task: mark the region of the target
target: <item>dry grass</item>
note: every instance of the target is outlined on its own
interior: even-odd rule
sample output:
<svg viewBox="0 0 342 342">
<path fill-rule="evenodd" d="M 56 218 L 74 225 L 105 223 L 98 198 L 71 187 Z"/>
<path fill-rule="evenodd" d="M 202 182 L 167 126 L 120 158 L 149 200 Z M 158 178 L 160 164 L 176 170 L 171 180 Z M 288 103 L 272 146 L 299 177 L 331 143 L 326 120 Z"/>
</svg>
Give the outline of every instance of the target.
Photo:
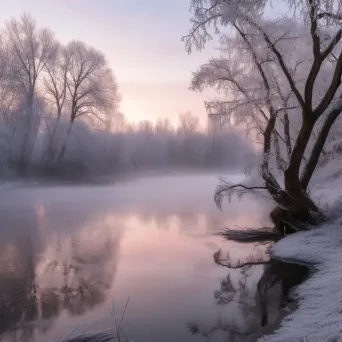
<svg viewBox="0 0 342 342">
<path fill-rule="evenodd" d="M 115 328 L 106 330 L 91 332 L 84 332 L 80 334 L 76 334 L 79 327 L 73 330 L 64 338 L 55 342 L 109 342 L 113 341 L 122 342 L 130 342 L 124 330 L 125 320 L 125 316 L 128 306 L 130 298 L 126 302 L 125 307 L 120 319 L 117 319 L 117 315 L 116 313 L 114 303 L 110 312 L 113 318 L 115 324 Z"/>
</svg>

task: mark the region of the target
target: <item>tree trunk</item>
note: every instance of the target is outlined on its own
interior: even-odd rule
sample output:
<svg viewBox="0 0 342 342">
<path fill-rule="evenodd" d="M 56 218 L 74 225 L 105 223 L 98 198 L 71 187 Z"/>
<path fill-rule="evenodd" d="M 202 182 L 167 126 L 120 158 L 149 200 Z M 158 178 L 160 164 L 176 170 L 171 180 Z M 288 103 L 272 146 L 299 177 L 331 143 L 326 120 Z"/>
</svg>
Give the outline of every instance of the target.
<svg viewBox="0 0 342 342">
<path fill-rule="evenodd" d="M 300 182 L 299 175 L 301 163 L 304 156 L 304 153 L 310 138 L 315 123 L 315 119 L 308 119 L 303 116 L 303 122 L 291 155 L 290 162 L 288 168 L 284 171 L 285 189 L 291 196 L 296 197 L 302 197 L 302 188 Z"/>
<path fill-rule="evenodd" d="M 280 147 L 279 138 L 276 131 L 274 131 L 273 134 L 274 145 L 276 156 L 276 163 L 279 170 L 284 171 L 285 169 L 285 165 L 286 165 L 284 160 L 281 155 L 281 151 Z"/>
<path fill-rule="evenodd" d="M 290 123 L 289 118 L 287 113 L 285 113 L 284 116 L 284 124 L 283 122 L 284 128 L 284 133 L 286 145 L 287 152 L 288 156 L 288 160 L 290 160 L 292 151 L 291 137 L 290 132 Z"/>
<path fill-rule="evenodd" d="M 63 143 L 58 159 L 58 163 L 61 164 L 64 158 L 68 143 L 71 133 L 73 125 L 73 121 L 72 123 L 71 121 L 67 131 L 67 135 L 64 142 Z"/>
<path fill-rule="evenodd" d="M 330 112 L 320 131 L 317 139 L 316 140 L 308 161 L 304 170 L 301 181 L 301 185 L 304 190 L 306 190 L 309 183 L 318 163 L 320 155 L 323 151 L 324 145 L 329 134 L 331 128 L 335 121 L 338 117 L 341 112 L 341 108 L 336 108 Z"/>
<path fill-rule="evenodd" d="M 21 173 L 25 173 L 29 159 L 30 142 L 31 134 L 31 124 L 33 112 L 33 110 L 31 102 L 30 102 L 27 109 L 25 110 L 23 124 L 24 122 L 21 144 L 21 149 L 19 165 L 19 172 Z"/>
<path fill-rule="evenodd" d="M 53 151 L 53 147 L 56 134 L 60 121 L 61 117 L 61 112 L 58 112 L 56 123 L 54 125 L 53 129 L 49 143 L 47 150 L 47 164 L 50 165 L 54 163 L 55 161 L 55 157 L 56 151 Z"/>
<path fill-rule="evenodd" d="M 274 130 L 276 122 L 276 116 L 274 112 L 271 112 L 270 117 L 265 130 L 264 135 L 264 140 L 263 159 L 261 169 L 262 176 L 265 182 L 265 186 L 270 195 L 277 201 L 278 193 L 280 187 L 275 178 L 272 174 L 269 169 L 269 161 L 271 149 L 272 133 Z"/>
</svg>

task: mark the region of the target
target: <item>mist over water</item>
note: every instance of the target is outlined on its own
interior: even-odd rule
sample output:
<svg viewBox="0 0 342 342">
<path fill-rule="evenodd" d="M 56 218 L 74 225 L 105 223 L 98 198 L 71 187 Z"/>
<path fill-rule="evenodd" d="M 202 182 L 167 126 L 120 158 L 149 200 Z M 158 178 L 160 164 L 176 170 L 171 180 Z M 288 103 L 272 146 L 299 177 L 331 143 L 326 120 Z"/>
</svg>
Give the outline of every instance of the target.
<svg viewBox="0 0 342 342">
<path fill-rule="evenodd" d="M 212 324 L 224 313 L 226 318 L 230 308 L 215 303 L 212 293 L 219 288 L 219 280 L 227 276 L 228 270 L 214 264 L 212 254 L 220 248 L 239 257 L 249 254 L 255 247 L 228 243 L 213 235 L 225 226 L 253 226 L 266 216 L 267 210 L 254 200 L 246 198 L 241 202 L 235 201 L 225 207 L 222 213 L 215 207 L 212 197 L 219 178 L 216 174 L 198 174 L 173 176 L 145 177 L 111 185 L 93 186 L 24 186 L 20 185 L 3 187 L 4 195 L 1 199 L 0 228 L 0 290 L 1 295 L 0 318 L 1 341 L 33 341 L 42 342 L 58 339 L 80 324 L 84 325 L 83 330 L 90 325 L 92 330 L 113 327 L 114 321 L 109 311 L 115 304 L 115 310 L 119 318 L 129 296 L 130 300 L 125 317 L 128 321 L 125 326 L 125 330 L 130 339 L 136 341 L 172 341 L 176 339 L 194 341 L 201 339 L 191 335 L 186 329 L 186 323 L 194 320 Z M 231 180 L 238 180 L 244 176 L 230 175 Z"/>
</svg>

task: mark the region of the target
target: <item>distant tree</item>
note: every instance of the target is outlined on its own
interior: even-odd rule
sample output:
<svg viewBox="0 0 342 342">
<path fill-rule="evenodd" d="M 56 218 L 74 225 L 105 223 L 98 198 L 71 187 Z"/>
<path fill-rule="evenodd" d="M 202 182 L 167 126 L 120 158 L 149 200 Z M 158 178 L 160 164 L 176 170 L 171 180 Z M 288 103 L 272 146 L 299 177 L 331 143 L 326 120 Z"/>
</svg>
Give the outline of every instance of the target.
<svg viewBox="0 0 342 342">
<path fill-rule="evenodd" d="M 173 127 L 169 119 L 167 118 L 158 118 L 155 125 L 155 132 L 158 133 L 169 133 L 173 131 Z"/>
<path fill-rule="evenodd" d="M 114 112 L 113 115 L 109 116 L 108 119 L 110 120 L 109 129 L 115 132 L 121 132 L 121 133 L 125 131 L 127 124 L 126 119 L 124 114 L 118 111 L 116 112 Z"/>
<path fill-rule="evenodd" d="M 199 127 L 199 118 L 195 116 L 190 112 L 186 112 L 179 115 L 179 123 L 178 130 L 179 134 L 183 136 L 184 138 L 188 138 L 191 134 L 197 131 Z"/>
<path fill-rule="evenodd" d="M 59 162 L 63 160 L 73 125 L 76 119 L 81 117 L 90 119 L 94 119 L 103 124 L 107 122 L 106 117 L 113 114 L 117 109 L 120 99 L 118 87 L 112 72 L 104 55 L 100 52 L 87 46 L 83 42 L 77 41 L 72 41 L 66 48 L 66 53 L 68 61 L 67 82 L 67 93 L 69 105 L 70 121 L 66 136 L 59 155 Z"/>
<path fill-rule="evenodd" d="M 23 14 L 19 20 L 13 18 L 7 22 L 5 32 L 12 62 L 11 71 L 11 75 L 16 81 L 23 95 L 24 111 L 23 119 L 24 131 L 21 149 L 20 163 L 21 167 L 25 167 L 32 149 L 32 143 L 34 139 L 32 130 L 33 120 L 33 111 L 34 103 L 37 91 L 38 81 L 40 74 L 56 52 L 56 46 L 52 32 L 47 29 L 37 29 L 35 20 L 29 14 Z"/>
<path fill-rule="evenodd" d="M 11 71 L 12 66 L 11 61 L 12 61 L 10 52 L 9 47 L 4 37 L 0 34 L 0 118 L 2 122 L 9 123 L 11 113 L 17 102 L 18 96 L 18 92 L 16 87 L 16 83 L 12 76 Z"/>
<path fill-rule="evenodd" d="M 139 133 L 152 134 L 153 134 L 153 123 L 151 121 L 147 120 L 143 120 L 138 123 L 138 128 L 137 128 Z"/>
<path fill-rule="evenodd" d="M 199 128 L 199 118 L 195 116 L 190 112 L 186 112 L 179 115 L 179 123 L 177 131 L 180 139 L 179 143 L 181 143 L 179 154 L 180 159 L 183 164 L 186 160 L 189 162 L 194 162 L 196 150 L 193 145 L 194 141 L 194 137 Z"/>
</svg>

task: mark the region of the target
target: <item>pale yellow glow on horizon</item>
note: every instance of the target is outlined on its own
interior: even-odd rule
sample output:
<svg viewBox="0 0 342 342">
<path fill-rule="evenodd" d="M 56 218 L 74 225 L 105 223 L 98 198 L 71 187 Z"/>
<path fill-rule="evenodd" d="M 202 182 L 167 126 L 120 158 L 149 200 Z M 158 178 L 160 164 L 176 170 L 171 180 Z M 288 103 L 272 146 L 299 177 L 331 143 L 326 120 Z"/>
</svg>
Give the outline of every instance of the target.
<svg viewBox="0 0 342 342">
<path fill-rule="evenodd" d="M 4 25 L 5 21 L 13 17 L 17 17 L 24 12 L 30 13 L 36 20 L 38 27 L 49 27 L 55 34 L 56 38 L 65 44 L 72 40 L 80 40 L 104 53 L 116 77 L 122 97 L 121 110 L 129 121 L 149 120 L 154 121 L 159 117 L 168 117 L 175 125 L 179 114 L 190 111 L 199 118 L 202 126 L 206 125 L 206 113 L 201 95 L 193 92 L 188 89 L 191 78 L 191 73 L 217 53 L 211 43 L 203 52 L 193 52 L 190 56 L 186 53 L 184 45 L 180 40 L 181 36 L 187 32 L 189 24 L 188 4 L 180 0 L 163 4 L 154 0 L 147 1 L 142 7 L 138 0 L 129 3 L 104 0 L 97 5 L 92 1 L 82 0 L 52 2 L 43 0 L 12 0 L 2 7 L 0 15 L 0 26 Z"/>
</svg>

